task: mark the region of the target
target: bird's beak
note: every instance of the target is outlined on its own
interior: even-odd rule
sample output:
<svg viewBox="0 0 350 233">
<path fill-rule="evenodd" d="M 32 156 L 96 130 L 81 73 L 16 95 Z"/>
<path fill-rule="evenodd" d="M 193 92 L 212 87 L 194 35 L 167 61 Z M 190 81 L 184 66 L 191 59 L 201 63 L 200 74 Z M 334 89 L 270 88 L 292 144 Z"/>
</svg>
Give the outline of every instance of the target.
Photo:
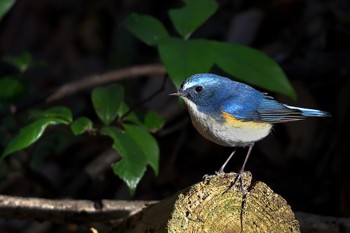
<svg viewBox="0 0 350 233">
<path fill-rule="evenodd" d="M 183 92 L 180 90 L 179 91 L 179 92 L 169 94 L 169 95 L 174 96 L 183 97 L 187 97 L 187 93 Z"/>
</svg>

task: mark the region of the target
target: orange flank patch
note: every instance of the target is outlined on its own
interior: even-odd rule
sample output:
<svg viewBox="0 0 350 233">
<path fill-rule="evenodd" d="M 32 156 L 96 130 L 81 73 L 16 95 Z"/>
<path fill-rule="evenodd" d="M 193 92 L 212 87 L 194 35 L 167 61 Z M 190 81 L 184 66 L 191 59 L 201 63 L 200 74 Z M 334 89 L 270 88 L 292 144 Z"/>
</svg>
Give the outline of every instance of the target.
<svg viewBox="0 0 350 233">
<path fill-rule="evenodd" d="M 270 124 L 261 122 L 245 121 L 237 119 L 227 112 L 221 111 L 222 115 L 225 119 L 226 123 L 233 127 L 238 128 L 263 128 L 269 126 L 270 126 Z"/>
</svg>

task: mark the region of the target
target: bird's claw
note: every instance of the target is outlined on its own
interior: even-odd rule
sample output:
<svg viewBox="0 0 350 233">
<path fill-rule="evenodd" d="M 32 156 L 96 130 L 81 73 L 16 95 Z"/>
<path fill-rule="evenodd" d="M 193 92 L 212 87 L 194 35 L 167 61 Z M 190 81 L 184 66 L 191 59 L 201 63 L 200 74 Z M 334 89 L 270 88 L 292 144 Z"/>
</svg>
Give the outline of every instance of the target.
<svg viewBox="0 0 350 233">
<path fill-rule="evenodd" d="M 217 175 L 217 173 L 213 175 L 205 174 L 202 178 L 203 181 L 206 181 L 211 178 Z"/>
<path fill-rule="evenodd" d="M 238 183 L 240 183 L 240 187 L 242 192 L 244 195 L 248 192 L 248 188 L 246 186 L 244 182 L 243 173 L 242 169 L 237 175 L 235 178 L 233 183 L 228 188 L 224 193 L 231 191 L 233 188 L 237 187 Z M 247 172 L 250 177 L 253 175 L 249 172 Z"/>
</svg>

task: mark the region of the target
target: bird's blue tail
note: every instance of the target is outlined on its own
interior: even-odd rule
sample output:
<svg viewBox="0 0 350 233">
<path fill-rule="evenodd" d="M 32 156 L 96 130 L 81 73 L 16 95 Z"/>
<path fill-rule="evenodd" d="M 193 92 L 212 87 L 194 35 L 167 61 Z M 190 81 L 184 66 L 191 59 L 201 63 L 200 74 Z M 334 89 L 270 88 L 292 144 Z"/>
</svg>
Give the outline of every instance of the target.
<svg viewBox="0 0 350 233">
<path fill-rule="evenodd" d="M 309 117 L 330 117 L 331 115 L 330 113 L 323 111 L 314 109 L 310 109 L 297 107 L 286 105 L 284 106 L 286 107 L 293 110 L 298 110 L 302 116 Z"/>
</svg>

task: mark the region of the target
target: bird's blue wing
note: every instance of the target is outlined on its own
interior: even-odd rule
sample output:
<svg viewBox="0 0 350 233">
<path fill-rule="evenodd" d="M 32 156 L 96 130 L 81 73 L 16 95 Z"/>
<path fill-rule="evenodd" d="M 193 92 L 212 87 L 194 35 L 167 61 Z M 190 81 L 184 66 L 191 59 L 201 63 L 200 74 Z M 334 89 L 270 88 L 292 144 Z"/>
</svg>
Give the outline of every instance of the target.
<svg viewBox="0 0 350 233">
<path fill-rule="evenodd" d="M 278 102 L 271 97 L 249 86 L 242 83 L 236 83 L 232 89 L 236 90 L 228 96 L 221 102 L 220 111 L 230 114 L 233 117 L 239 120 L 246 121 L 251 121 L 273 123 L 280 123 L 292 121 L 301 120 L 308 116 L 326 116 L 326 113 L 321 111 L 311 109 L 307 109 L 289 106 Z"/>
<path fill-rule="evenodd" d="M 245 121 L 251 121 L 273 123 L 280 123 L 292 121 L 301 120 L 305 118 L 305 116 L 301 110 L 297 108 L 289 108 L 289 106 L 280 103 L 275 100 L 271 97 L 267 96 L 260 92 L 256 91 L 257 92 L 252 92 L 247 95 L 236 98 L 231 98 L 226 100 L 221 107 L 223 111 L 230 114 L 237 119 Z"/>
<path fill-rule="evenodd" d="M 230 114 L 233 117 L 239 120 L 272 123 L 280 123 L 305 119 L 307 117 L 323 117 L 330 116 L 330 114 L 326 112 L 314 109 L 311 109 L 295 107 L 280 103 L 269 96 L 249 86 L 242 83 L 236 83 L 234 88 L 235 92 L 228 96 L 223 100 L 220 98 L 218 104 L 222 113 Z"/>
<path fill-rule="evenodd" d="M 261 121 L 261 118 L 257 110 L 259 106 L 261 101 L 264 97 L 264 94 L 246 85 L 242 85 L 239 89 L 240 91 L 239 93 L 235 93 L 227 98 L 221 102 L 220 111 L 227 113 L 231 115 L 235 118 L 239 120 L 246 121 Z"/>
<path fill-rule="evenodd" d="M 261 102 L 257 109 L 260 119 L 260 121 L 271 123 L 280 123 L 292 121 L 301 120 L 305 118 L 305 116 L 302 111 L 297 108 L 289 108 L 286 104 L 282 104 L 271 98 L 264 98 Z"/>
</svg>

